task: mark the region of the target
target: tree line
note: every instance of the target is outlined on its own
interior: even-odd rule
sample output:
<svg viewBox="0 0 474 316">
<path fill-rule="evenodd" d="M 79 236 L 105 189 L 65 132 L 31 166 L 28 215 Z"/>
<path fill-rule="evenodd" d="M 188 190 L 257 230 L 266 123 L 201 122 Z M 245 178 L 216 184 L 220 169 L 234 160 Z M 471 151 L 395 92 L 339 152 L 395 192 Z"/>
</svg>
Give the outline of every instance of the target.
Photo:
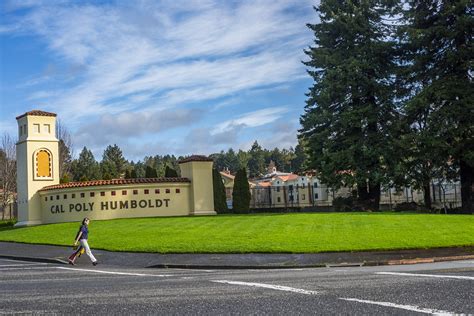
<svg viewBox="0 0 474 316">
<path fill-rule="evenodd" d="M 97 161 L 90 149 L 83 147 L 77 159 L 72 159 L 69 147 L 65 146 L 65 142 L 60 141 L 60 158 L 64 160 L 60 164 L 62 182 L 122 178 L 178 177 L 180 172 L 178 161 L 186 157 L 171 155 L 163 155 L 147 156 L 142 160 L 135 162 L 126 160 L 121 149 L 117 144 L 107 146 L 103 152 L 101 161 Z M 243 169 L 248 170 L 247 176 L 252 178 L 266 174 L 268 165 L 272 160 L 279 170 L 289 172 L 298 172 L 303 170 L 304 154 L 302 149 L 299 145 L 295 148 L 284 149 L 274 148 L 273 150 L 263 149 L 256 140 L 248 151 L 240 150 L 236 152 L 231 148 L 208 156 L 214 160 L 214 168 L 219 171 L 226 170 L 234 174 Z"/>
<path fill-rule="evenodd" d="M 307 156 L 307 167 L 317 169 L 322 181 L 334 188 L 345 186 L 356 187 L 359 204 L 362 208 L 378 211 L 381 187 L 408 186 L 424 191 L 426 207 L 431 207 L 430 188 L 432 181 L 461 181 L 462 210 L 472 212 L 472 188 L 474 176 L 474 140 L 473 136 L 474 106 L 473 66 L 474 47 L 473 43 L 474 9 L 471 0 L 443 0 L 435 1 L 413 0 L 322 0 L 320 6 L 314 9 L 320 19 L 319 23 L 307 25 L 314 35 L 314 43 L 304 51 L 309 59 L 303 62 L 314 81 L 307 94 L 305 111 L 300 120 L 299 139 Z"/>
</svg>

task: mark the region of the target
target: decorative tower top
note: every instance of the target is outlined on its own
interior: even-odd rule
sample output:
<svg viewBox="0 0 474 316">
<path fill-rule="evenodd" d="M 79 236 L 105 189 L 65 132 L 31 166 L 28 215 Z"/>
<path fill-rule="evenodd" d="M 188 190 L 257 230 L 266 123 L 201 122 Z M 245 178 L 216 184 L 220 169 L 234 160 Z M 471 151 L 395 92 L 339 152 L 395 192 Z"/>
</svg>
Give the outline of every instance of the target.
<svg viewBox="0 0 474 316">
<path fill-rule="evenodd" d="M 274 160 L 270 160 L 270 162 L 268 166 L 267 173 L 270 174 L 276 173 L 277 170 L 274 162 L 272 161 Z"/>
<path fill-rule="evenodd" d="M 18 137 L 19 143 L 28 140 L 48 140 L 57 141 L 55 133 L 56 125 L 56 114 L 48 112 L 37 110 L 33 110 L 16 117 L 18 124 Z"/>
</svg>

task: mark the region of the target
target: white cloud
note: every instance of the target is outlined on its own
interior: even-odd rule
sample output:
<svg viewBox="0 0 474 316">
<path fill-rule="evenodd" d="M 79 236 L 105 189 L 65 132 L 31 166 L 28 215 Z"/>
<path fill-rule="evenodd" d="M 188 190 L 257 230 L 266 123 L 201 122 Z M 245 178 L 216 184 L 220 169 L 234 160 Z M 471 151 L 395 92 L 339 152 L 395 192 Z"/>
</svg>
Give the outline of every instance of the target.
<svg viewBox="0 0 474 316">
<path fill-rule="evenodd" d="M 284 107 L 276 107 L 274 108 L 268 108 L 244 114 L 238 117 L 224 122 L 217 125 L 215 129 L 212 133 L 213 135 L 227 131 L 232 129 L 237 126 L 252 127 L 256 127 L 268 124 L 277 120 L 282 117 L 282 115 L 288 112 L 288 109 Z"/>
<path fill-rule="evenodd" d="M 266 0 L 228 2 L 224 1 L 176 1 L 172 0 L 124 2 L 102 4 L 58 1 L 52 2 L 39 1 L 26 1 L 19 9 L 29 10 L 14 21 L 0 25 L 0 31 L 24 34 L 36 34 L 45 42 L 51 53 L 63 63 L 70 64 L 81 68 L 81 75 L 76 77 L 74 83 L 67 86 L 49 84 L 47 89 L 35 91 L 29 98 L 35 100 L 36 106 L 56 113 L 70 122 L 70 126 L 78 128 L 77 135 L 87 135 L 86 129 L 78 126 L 89 126 L 93 131 L 91 120 L 101 116 L 99 123 L 104 125 L 104 131 L 98 141 L 113 141 L 115 137 L 135 137 L 147 131 L 159 132 L 174 127 L 163 123 L 156 129 L 151 128 L 148 119 L 163 110 L 189 108 L 189 103 L 227 98 L 238 99 L 238 95 L 245 91 L 277 85 L 285 85 L 307 76 L 301 61 L 304 57 L 303 49 L 311 43 L 311 34 L 304 25 L 314 17 L 313 1 Z M 285 108 L 271 108 L 248 113 L 219 125 L 212 135 L 228 132 L 237 126 L 257 127 L 275 121 L 285 113 Z M 134 118 L 145 123 L 132 129 Z M 56 75 L 48 72 L 48 81 Z M 117 130 L 110 127 L 119 125 L 121 129 Z M 104 118 L 114 118 L 112 122 Z M 12 11 L 17 8 L 12 4 Z"/>
</svg>

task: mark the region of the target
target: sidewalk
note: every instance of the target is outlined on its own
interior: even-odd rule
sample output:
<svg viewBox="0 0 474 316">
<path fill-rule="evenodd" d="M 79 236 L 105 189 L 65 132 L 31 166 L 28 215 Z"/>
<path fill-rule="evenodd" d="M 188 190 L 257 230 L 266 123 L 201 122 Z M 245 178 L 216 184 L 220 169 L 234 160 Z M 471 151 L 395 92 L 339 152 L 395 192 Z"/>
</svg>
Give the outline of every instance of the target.
<svg viewBox="0 0 474 316">
<path fill-rule="evenodd" d="M 362 266 L 408 264 L 458 260 L 474 259 L 474 247 L 460 247 L 458 248 L 445 248 L 410 250 L 364 252 L 344 252 L 305 254 L 264 254 L 260 253 L 242 254 L 166 254 L 144 253 L 114 252 L 92 249 L 94 255 L 100 263 L 110 266 L 118 266 L 142 268 L 183 268 L 206 269 L 257 269 L 280 268 L 294 268 L 340 266 Z M 0 258 L 12 259 L 63 264 L 67 264 L 67 258 L 72 252 L 71 247 L 24 244 L 20 243 L 0 242 Z M 77 266 L 89 266 L 90 262 L 88 257 L 84 254 L 77 262 Z"/>
</svg>

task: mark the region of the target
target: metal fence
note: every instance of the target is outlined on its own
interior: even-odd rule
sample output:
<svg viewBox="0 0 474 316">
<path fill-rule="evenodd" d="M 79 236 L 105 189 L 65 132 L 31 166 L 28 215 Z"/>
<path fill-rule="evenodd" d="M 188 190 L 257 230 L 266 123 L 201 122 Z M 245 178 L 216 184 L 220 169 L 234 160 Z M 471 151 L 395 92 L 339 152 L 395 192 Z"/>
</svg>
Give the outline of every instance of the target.
<svg viewBox="0 0 474 316">
<path fill-rule="evenodd" d="M 430 188 L 432 207 L 447 208 L 451 209 L 461 207 L 461 186 L 457 183 L 433 183 Z M 394 189 L 383 191 L 381 197 L 381 204 L 393 205 L 397 205 L 397 204 L 414 202 L 418 204 L 424 204 L 424 193 L 420 190 L 414 190 L 410 188 L 405 188 L 401 190 L 396 190 Z"/>
<path fill-rule="evenodd" d="M 336 193 L 326 187 L 302 186 L 271 186 L 267 187 L 263 187 L 251 188 L 251 197 L 250 208 L 294 208 L 320 206 L 331 206 Z M 339 191 L 338 195 L 343 195 L 343 193 Z"/>
<path fill-rule="evenodd" d="M 0 210 L 0 219 L 4 219 L 7 220 L 15 218 L 17 218 L 18 209 L 17 207 L 17 203 L 16 201 L 12 203 L 11 203 L 6 206 L 4 210 L 1 210 L 1 207 Z"/>
<path fill-rule="evenodd" d="M 333 200 L 337 197 L 346 197 L 351 196 L 352 192 L 351 188 L 343 188 L 336 191 L 324 186 L 317 187 L 311 186 L 302 186 L 298 187 L 288 186 L 270 186 L 264 187 L 251 188 L 251 198 L 250 207 L 255 209 L 262 208 L 266 209 L 273 208 L 283 208 L 322 207 L 328 207 L 333 205 Z M 433 207 L 442 208 L 456 208 L 461 206 L 461 195 L 460 184 L 450 184 L 432 184 L 431 189 L 431 198 Z M 409 203 L 413 202 L 420 205 L 424 204 L 424 197 L 422 191 L 409 188 L 398 189 L 392 188 L 393 189 L 382 190 L 379 203 L 387 208 L 391 209 L 402 203 Z"/>
</svg>

